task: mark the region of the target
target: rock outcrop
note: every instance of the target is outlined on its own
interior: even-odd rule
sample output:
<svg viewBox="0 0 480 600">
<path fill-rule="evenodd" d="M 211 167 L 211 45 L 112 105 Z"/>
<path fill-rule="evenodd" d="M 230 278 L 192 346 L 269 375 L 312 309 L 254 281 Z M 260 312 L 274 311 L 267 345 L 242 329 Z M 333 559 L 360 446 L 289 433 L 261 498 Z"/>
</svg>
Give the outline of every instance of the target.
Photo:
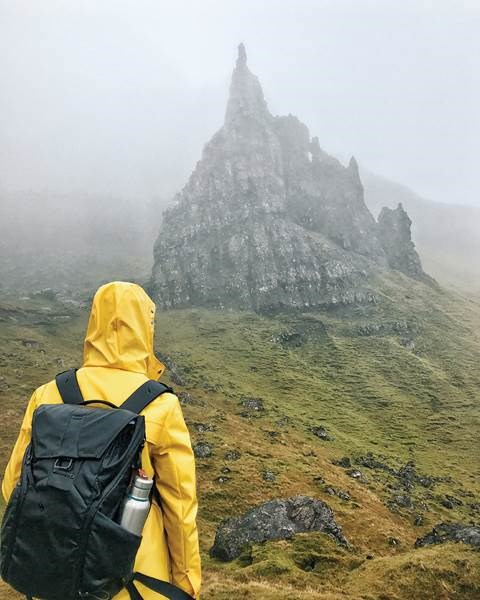
<svg viewBox="0 0 480 600">
<path fill-rule="evenodd" d="M 411 238 L 411 220 L 400 202 L 395 210 L 383 206 L 378 219 L 378 233 L 380 241 L 387 257 L 389 266 L 393 269 L 399 270 L 413 277 L 421 277 L 425 275 L 421 263 L 420 259 Z"/>
<path fill-rule="evenodd" d="M 346 167 L 322 150 L 317 138 L 310 139 L 309 129 L 292 115 L 275 117 L 269 112 L 259 80 L 248 69 L 245 48 L 240 44 L 236 66 L 233 73 L 224 124 L 205 147 L 202 156 L 184 189 L 176 196 L 173 206 L 166 210 L 154 251 L 151 291 L 159 304 L 165 307 L 201 306 L 248 308 L 259 310 L 306 307 L 372 301 L 375 295 L 368 285 L 368 276 L 372 269 L 388 265 L 385 245 L 378 234 L 378 226 L 365 204 L 362 184 L 355 159 Z"/>
<path fill-rule="evenodd" d="M 217 531 L 210 555 L 221 560 L 228 561 L 238 557 L 244 548 L 252 545 L 270 540 L 288 539 L 298 533 L 317 531 L 324 532 L 334 539 L 338 544 L 347 547 L 348 543 L 343 534 L 341 527 L 336 523 L 333 512 L 327 504 L 319 500 L 304 496 L 297 496 L 285 499 L 275 499 L 253 508 L 242 516 L 230 518 L 222 522 Z"/>
<path fill-rule="evenodd" d="M 428 545 L 445 543 L 450 542 L 459 542 L 471 545 L 476 548 L 480 548 L 480 526 L 476 525 L 469 525 L 458 523 L 440 523 L 433 528 L 431 532 L 427 534 L 423 537 L 416 540 L 415 547 L 420 547 Z"/>
</svg>

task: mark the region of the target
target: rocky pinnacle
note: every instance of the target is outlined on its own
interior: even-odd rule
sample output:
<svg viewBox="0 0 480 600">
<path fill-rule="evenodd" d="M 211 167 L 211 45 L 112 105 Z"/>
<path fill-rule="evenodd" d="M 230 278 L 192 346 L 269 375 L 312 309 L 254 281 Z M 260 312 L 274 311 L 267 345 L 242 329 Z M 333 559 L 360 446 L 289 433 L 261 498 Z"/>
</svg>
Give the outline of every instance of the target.
<svg viewBox="0 0 480 600">
<path fill-rule="evenodd" d="M 177 194 L 171 207 L 165 211 L 154 250 L 154 262 L 150 288 L 157 302 L 164 307 L 202 306 L 246 308 L 256 310 L 269 310 L 367 302 L 375 298 L 375 290 L 369 287 L 369 275 L 374 271 L 391 268 L 401 270 L 411 276 L 422 276 L 421 264 L 411 240 L 409 222 L 402 217 L 397 225 L 389 218 L 382 218 L 378 225 L 366 206 L 357 162 L 353 156 L 347 168 L 324 151 L 316 137 L 311 138 L 308 128 L 295 116 L 273 116 L 269 111 L 259 79 L 249 70 L 245 45 L 240 44 L 231 82 L 224 124 L 205 146 L 201 157 L 183 190 Z M 395 252 L 393 257 L 389 235 L 394 240 Z"/>
</svg>

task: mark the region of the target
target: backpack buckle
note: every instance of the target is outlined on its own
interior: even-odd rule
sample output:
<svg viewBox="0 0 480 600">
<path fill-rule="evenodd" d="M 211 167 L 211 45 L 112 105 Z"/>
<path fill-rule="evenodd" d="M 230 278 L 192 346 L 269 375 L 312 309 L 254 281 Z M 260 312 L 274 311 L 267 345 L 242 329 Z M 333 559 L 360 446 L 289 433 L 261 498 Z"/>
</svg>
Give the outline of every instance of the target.
<svg viewBox="0 0 480 600">
<path fill-rule="evenodd" d="M 70 470 L 73 464 L 73 459 L 71 458 L 65 459 L 67 458 L 57 458 L 54 464 L 54 469 L 57 470 Z"/>
</svg>

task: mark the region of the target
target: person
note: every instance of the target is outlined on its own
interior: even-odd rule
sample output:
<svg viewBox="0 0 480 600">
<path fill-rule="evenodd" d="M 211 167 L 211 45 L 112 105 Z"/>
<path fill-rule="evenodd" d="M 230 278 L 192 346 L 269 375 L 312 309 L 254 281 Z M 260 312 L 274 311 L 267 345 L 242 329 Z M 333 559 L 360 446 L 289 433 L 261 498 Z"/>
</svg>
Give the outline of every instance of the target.
<svg viewBox="0 0 480 600">
<path fill-rule="evenodd" d="M 147 442 L 142 453 L 142 467 L 149 477 L 153 476 L 158 494 L 153 494 L 152 505 L 142 534 L 143 539 L 136 557 L 135 570 L 158 579 L 169 581 L 198 600 L 201 581 L 201 565 L 196 521 L 197 507 L 195 464 L 188 430 L 185 424 L 178 398 L 172 393 L 164 393 L 153 401 L 142 413 L 145 418 Z M 118 406 L 135 390 L 148 379 L 158 380 L 166 368 L 155 356 L 153 348 L 155 305 L 144 290 L 138 285 L 126 282 L 111 282 L 100 287 L 94 296 L 85 339 L 83 366 L 77 370 L 78 383 L 84 399 L 106 400 Z M 41 404 L 62 402 L 54 379 L 34 391 L 27 408 L 18 438 L 7 466 L 2 486 L 3 497 L 8 500 L 20 476 L 22 458 L 31 438 L 31 426 L 33 411 Z M 159 600 L 162 596 L 137 582 L 138 589 L 145 600 Z M 128 600 L 128 593 L 124 588 L 114 600 Z"/>
</svg>

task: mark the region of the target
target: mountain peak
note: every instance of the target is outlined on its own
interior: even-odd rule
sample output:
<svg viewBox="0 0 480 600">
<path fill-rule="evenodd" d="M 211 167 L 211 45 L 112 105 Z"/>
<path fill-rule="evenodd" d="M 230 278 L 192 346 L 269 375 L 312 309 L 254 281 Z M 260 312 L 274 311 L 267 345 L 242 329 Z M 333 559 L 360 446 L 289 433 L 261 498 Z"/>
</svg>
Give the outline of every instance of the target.
<svg viewBox="0 0 480 600">
<path fill-rule="evenodd" d="M 230 125 L 234 123 L 242 122 L 245 118 L 257 121 L 262 121 L 269 120 L 271 116 L 268 110 L 264 97 L 262 88 L 258 79 L 249 69 L 247 65 L 247 56 L 244 44 L 242 42 L 238 47 L 238 54 L 235 67 L 233 71 L 230 87 L 230 91 L 225 120 L 225 125 Z"/>
<path fill-rule="evenodd" d="M 245 47 L 243 43 L 240 43 L 238 47 L 238 53 L 236 65 L 237 68 L 241 66 L 246 66 L 247 64 L 247 56 Z"/>
<path fill-rule="evenodd" d="M 322 150 L 317 138 L 311 139 L 308 127 L 293 115 L 273 117 L 268 109 L 259 80 L 248 68 L 245 47 L 240 43 L 231 82 L 225 123 L 206 145 L 203 154 L 187 184 L 177 196 L 175 205 L 165 212 L 154 252 L 155 260 L 152 272 L 152 292 L 161 305 L 167 307 L 194 306 L 232 307 L 265 310 L 370 302 L 375 295 L 370 287 L 369 274 L 387 266 L 386 248 L 390 239 L 395 239 L 395 251 L 401 256 L 389 256 L 391 266 L 416 275 L 421 267 L 411 241 L 408 223 L 397 214 L 384 216 L 384 222 L 378 225 L 366 206 L 356 160 L 352 158 L 348 168 Z"/>
</svg>

